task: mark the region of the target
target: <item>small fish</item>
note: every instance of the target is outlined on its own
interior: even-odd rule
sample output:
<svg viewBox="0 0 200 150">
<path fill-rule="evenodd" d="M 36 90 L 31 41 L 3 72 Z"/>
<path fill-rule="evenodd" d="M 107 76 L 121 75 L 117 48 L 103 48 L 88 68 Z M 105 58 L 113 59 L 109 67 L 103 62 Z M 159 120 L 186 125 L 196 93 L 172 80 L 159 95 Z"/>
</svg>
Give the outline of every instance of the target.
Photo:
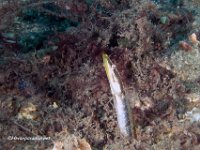
<svg viewBox="0 0 200 150">
<path fill-rule="evenodd" d="M 116 66 L 112 63 L 107 54 L 103 53 L 102 57 L 103 59 L 103 65 L 105 69 L 110 86 L 112 95 L 113 95 L 114 99 L 114 103 L 117 115 L 117 120 L 120 131 L 124 136 L 129 137 L 132 135 L 131 123 L 129 115 L 128 103 L 126 99 L 125 98 L 125 92 L 124 92 L 122 83 L 119 78 L 120 77 L 118 72 Z"/>
</svg>

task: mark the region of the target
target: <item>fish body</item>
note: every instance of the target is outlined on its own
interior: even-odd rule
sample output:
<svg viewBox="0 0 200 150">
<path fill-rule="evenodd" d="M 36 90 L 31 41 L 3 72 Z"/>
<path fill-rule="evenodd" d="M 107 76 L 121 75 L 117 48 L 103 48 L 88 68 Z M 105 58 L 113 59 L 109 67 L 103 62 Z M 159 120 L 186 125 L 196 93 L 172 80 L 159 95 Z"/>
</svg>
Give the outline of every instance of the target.
<svg viewBox="0 0 200 150">
<path fill-rule="evenodd" d="M 128 103 L 126 99 L 125 98 L 125 91 L 124 93 L 122 82 L 121 82 L 119 77 L 120 77 L 118 72 L 116 66 L 112 63 L 107 54 L 104 53 L 102 56 L 103 58 L 103 63 L 110 86 L 112 95 L 113 95 L 114 99 L 114 103 L 117 116 L 117 120 L 120 131 L 124 136 L 132 136 L 131 127 L 130 123 L 131 125 L 129 114 Z"/>
</svg>

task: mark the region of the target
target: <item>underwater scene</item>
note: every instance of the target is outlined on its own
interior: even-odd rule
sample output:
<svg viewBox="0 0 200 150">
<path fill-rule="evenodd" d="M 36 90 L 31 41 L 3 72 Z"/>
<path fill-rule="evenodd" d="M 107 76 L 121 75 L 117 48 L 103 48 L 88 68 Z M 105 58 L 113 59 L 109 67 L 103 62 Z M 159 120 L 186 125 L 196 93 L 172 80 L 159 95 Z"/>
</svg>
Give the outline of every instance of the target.
<svg viewBox="0 0 200 150">
<path fill-rule="evenodd" d="M 0 0 L 0 150 L 200 150 L 200 0 Z"/>
</svg>

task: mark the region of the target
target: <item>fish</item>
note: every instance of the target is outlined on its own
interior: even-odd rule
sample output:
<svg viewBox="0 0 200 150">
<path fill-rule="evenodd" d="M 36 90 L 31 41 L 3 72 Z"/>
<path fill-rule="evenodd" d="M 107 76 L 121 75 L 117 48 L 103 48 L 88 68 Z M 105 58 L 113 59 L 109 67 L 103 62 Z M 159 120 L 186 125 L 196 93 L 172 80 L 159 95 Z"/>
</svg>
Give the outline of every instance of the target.
<svg viewBox="0 0 200 150">
<path fill-rule="evenodd" d="M 125 97 L 125 93 L 123 85 L 121 79 L 120 81 L 120 76 L 118 71 L 116 67 L 116 65 L 114 65 L 106 53 L 103 53 L 102 55 L 103 61 L 103 65 L 108 79 L 112 95 L 113 95 L 114 101 L 115 110 L 117 115 L 117 122 L 121 133 L 126 137 L 131 137 L 132 135 L 132 129 L 130 112 L 128 100 Z"/>
</svg>

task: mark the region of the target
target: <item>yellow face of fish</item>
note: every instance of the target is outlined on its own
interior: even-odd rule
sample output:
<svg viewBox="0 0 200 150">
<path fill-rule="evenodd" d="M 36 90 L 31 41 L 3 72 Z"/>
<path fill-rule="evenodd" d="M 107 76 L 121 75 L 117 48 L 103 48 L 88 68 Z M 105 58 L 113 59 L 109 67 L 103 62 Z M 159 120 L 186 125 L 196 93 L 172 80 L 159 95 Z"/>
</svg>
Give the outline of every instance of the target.
<svg viewBox="0 0 200 150">
<path fill-rule="evenodd" d="M 112 89 L 119 87 L 117 88 L 121 91 L 120 92 L 124 93 L 122 82 L 121 82 L 119 74 L 116 68 L 112 62 L 111 61 L 107 54 L 103 53 L 102 55 L 103 61 L 103 65 L 105 69 L 106 73 L 108 79 L 112 90 L 114 90 Z"/>
<path fill-rule="evenodd" d="M 109 62 L 109 58 L 107 54 L 103 53 L 102 55 L 103 61 L 103 65 L 105 69 L 106 73 L 107 76 L 110 81 L 111 78 L 111 71 L 110 73 L 111 64 Z"/>
</svg>

